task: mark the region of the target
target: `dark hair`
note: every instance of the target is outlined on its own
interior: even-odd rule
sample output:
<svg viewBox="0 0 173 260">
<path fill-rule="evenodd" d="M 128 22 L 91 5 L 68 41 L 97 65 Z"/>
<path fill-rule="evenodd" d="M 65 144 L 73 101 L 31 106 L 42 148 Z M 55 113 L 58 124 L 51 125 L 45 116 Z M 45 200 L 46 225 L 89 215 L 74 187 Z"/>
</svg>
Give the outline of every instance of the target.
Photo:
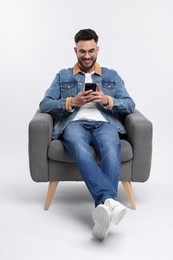
<svg viewBox="0 0 173 260">
<path fill-rule="evenodd" d="M 94 30 L 90 29 L 83 29 L 81 30 L 76 34 L 74 38 L 75 42 L 76 43 L 77 43 L 81 40 L 87 41 L 90 40 L 94 40 L 97 44 L 98 40 L 98 36 Z"/>
</svg>

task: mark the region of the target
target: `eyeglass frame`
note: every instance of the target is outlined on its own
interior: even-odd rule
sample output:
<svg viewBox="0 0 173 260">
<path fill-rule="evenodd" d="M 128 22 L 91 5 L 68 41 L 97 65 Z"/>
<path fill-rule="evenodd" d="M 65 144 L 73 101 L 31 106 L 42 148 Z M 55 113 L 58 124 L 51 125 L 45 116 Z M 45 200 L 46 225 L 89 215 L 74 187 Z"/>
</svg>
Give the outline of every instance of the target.
<svg viewBox="0 0 173 260">
<path fill-rule="evenodd" d="M 79 49 L 77 52 L 80 54 L 78 55 L 84 56 L 88 53 L 91 57 L 92 56 L 97 52 L 97 49 L 93 48 L 89 50 L 88 51 L 83 49 Z"/>
</svg>

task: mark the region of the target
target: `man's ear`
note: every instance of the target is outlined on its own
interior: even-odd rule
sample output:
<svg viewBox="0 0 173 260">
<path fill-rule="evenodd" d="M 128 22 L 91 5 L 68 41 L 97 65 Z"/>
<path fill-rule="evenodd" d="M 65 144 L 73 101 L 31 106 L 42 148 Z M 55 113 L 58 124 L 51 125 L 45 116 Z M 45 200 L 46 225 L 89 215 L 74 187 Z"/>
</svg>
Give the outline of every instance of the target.
<svg viewBox="0 0 173 260">
<path fill-rule="evenodd" d="M 77 47 L 74 47 L 74 50 L 77 55 Z"/>
</svg>

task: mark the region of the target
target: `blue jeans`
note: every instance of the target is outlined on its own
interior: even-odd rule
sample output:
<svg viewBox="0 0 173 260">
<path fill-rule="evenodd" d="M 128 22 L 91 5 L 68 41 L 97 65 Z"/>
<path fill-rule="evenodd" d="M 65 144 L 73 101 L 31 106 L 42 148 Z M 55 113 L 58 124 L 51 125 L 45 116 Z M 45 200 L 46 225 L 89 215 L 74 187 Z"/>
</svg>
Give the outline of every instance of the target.
<svg viewBox="0 0 173 260">
<path fill-rule="evenodd" d="M 62 135 L 62 141 L 66 149 L 71 156 L 75 159 L 76 163 L 81 175 L 87 186 L 95 202 L 95 206 L 96 206 L 102 203 L 108 198 L 116 198 L 117 194 L 121 160 L 120 155 L 121 148 L 119 136 L 116 127 L 106 122 L 96 121 L 79 120 L 77 121 L 72 121 L 65 129 Z M 100 159 L 100 163 L 97 164 L 90 149 L 90 145 L 93 146 L 96 152 Z"/>
</svg>

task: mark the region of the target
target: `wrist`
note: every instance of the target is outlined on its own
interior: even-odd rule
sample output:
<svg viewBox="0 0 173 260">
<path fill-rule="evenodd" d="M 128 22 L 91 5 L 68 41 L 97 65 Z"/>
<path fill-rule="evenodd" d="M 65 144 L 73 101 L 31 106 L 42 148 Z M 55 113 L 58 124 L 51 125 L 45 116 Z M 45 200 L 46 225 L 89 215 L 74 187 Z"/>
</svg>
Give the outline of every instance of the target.
<svg viewBox="0 0 173 260">
<path fill-rule="evenodd" d="M 113 103 L 113 98 L 110 96 L 106 96 L 107 100 L 107 104 L 104 105 L 104 107 L 108 110 L 112 110 L 114 104 Z"/>
<path fill-rule="evenodd" d="M 75 106 L 74 98 L 71 98 L 71 107 L 74 108 Z"/>
<path fill-rule="evenodd" d="M 108 97 L 106 95 L 105 97 L 105 103 L 102 104 L 105 106 L 107 106 L 109 103 Z"/>
</svg>

